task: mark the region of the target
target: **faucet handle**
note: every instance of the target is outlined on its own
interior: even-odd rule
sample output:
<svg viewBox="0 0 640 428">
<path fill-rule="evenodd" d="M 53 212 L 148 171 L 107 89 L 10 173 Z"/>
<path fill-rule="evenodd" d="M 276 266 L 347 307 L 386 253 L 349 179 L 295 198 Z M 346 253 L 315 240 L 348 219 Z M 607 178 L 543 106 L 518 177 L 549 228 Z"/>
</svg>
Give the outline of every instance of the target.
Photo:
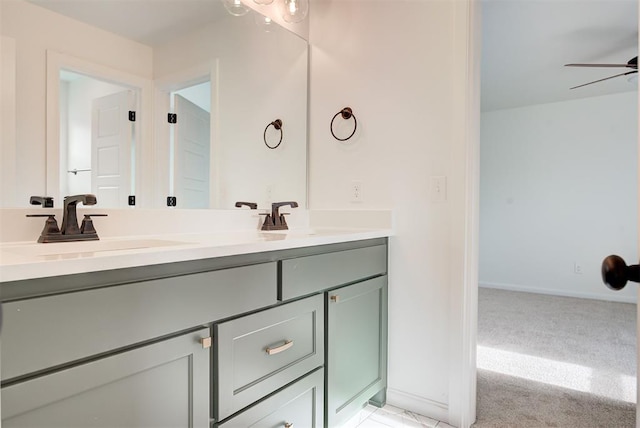
<svg viewBox="0 0 640 428">
<path fill-rule="evenodd" d="M 97 232 L 93 226 L 93 222 L 91 217 L 102 216 L 109 216 L 106 214 L 84 214 L 83 213 L 84 217 L 81 224 L 80 231 L 81 234 L 86 235 L 95 234 L 97 238 Z"/>
<path fill-rule="evenodd" d="M 55 218 L 55 214 L 29 214 L 25 217 L 47 217 L 47 220 L 45 221 L 45 225 L 37 242 L 42 243 L 50 242 L 50 237 L 54 236 L 61 235 L 61 232 L 58 226 L 57 222 Z"/>
</svg>

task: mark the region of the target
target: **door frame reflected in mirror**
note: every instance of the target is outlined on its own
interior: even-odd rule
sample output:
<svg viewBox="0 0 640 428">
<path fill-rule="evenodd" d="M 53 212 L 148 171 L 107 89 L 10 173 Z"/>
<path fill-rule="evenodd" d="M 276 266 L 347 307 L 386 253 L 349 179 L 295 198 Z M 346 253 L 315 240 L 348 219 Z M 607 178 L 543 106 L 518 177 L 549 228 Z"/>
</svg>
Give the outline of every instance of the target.
<svg viewBox="0 0 640 428">
<path fill-rule="evenodd" d="M 155 145 L 156 149 L 155 160 L 157 167 L 155 171 L 154 180 L 158 184 L 153 188 L 154 201 L 159 201 L 152 206 L 160 208 L 167 206 L 163 203 L 168 196 L 177 196 L 172 193 L 174 179 L 171 175 L 174 169 L 171 165 L 171 149 L 170 136 L 173 132 L 167 118 L 167 112 L 175 113 L 171 109 L 171 93 L 205 82 L 210 82 L 211 88 L 209 171 L 209 193 L 208 208 L 217 208 L 215 186 L 217 169 L 215 163 L 216 146 L 218 142 L 218 91 L 217 76 L 219 64 L 217 58 L 197 66 L 159 78 L 154 81 L 155 91 L 155 128 Z M 178 200 L 178 207 L 185 208 L 192 208 L 182 206 Z"/>
<path fill-rule="evenodd" d="M 136 109 L 139 113 L 135 116 L 138 124 L 135 128 L 136 152 L 134 169 L 135 173 L 135 179 L 136 206 L 146 206 L 144 195 L 150 195 L 152 190 L 153 162 L 143 162 L 144 159 L 154 159 L 154 152 L 152 140 L 152 117 L 142 113 L 152 111 L 152 81 L 141 77 L 86 60 L 51 50 L 47 50 L 46 120 L 46 182 L 45 189 L 47 196 L 53 196 L 56 206 L 60 206 L 65 195 L 61 194 L 61 180 L 60 175 L 68 172 L 60 170 L 60 71 L 65 70 L 84 75 L 130 88 L 137 93 Z"/>
</svg>

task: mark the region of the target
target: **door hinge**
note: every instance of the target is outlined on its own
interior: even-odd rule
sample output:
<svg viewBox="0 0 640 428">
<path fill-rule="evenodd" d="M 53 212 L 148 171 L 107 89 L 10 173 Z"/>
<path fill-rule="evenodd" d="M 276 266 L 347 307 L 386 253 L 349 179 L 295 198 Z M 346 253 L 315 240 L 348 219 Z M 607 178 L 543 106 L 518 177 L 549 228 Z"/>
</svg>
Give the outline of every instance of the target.
<svg viewBox="0 0 640 428">
<path fill-rule="evenodd" d="M 168 113 L 168 123 L 173 124 L 177 123 L 177 114 L 173 113 Z"/>
<path fill-rule="evenodd" d="M 129 121 L 134 122 L 136 121 L 136 112 L 134 111 L 130 111 L 128 112 L 129 116 Z"/>
</svg>

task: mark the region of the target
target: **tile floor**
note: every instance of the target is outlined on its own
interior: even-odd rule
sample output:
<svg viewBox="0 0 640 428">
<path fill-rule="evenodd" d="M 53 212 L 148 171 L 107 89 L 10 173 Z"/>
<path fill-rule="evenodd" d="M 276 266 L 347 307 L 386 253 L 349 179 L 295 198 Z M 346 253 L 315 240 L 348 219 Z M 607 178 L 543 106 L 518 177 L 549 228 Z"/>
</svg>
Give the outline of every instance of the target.
<svg viewBox="0 0 640 428">
<path fill-rule="evenodd" d="M 409 411 L 407 411 L 393 406 L 387 405 L 382 408 L 378 408 L 368 404 L 362 411 L 347 422 L 342 428 L 386 428 L 390 427 L 415 428 L 454 428 L 447 424 Z"/>
</svg>

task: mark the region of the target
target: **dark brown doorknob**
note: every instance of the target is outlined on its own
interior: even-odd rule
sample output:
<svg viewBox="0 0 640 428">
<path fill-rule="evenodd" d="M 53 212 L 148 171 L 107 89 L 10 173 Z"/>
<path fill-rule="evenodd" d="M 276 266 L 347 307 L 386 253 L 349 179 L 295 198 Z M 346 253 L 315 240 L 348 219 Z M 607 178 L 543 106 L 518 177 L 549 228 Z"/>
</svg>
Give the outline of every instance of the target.
<svg viewBox="0 0 640 428">
<path fill-rule="evenodd" d="M 627 281 L 640 282 L 640 265 L 634 265 L 628 266 L 622 258 L 616 255 L 610 255 L 603 260 L 601 269 L 603 281 L 610 289 L 617 290 L 621 290 L 626 285 Z"/>
</svg>

